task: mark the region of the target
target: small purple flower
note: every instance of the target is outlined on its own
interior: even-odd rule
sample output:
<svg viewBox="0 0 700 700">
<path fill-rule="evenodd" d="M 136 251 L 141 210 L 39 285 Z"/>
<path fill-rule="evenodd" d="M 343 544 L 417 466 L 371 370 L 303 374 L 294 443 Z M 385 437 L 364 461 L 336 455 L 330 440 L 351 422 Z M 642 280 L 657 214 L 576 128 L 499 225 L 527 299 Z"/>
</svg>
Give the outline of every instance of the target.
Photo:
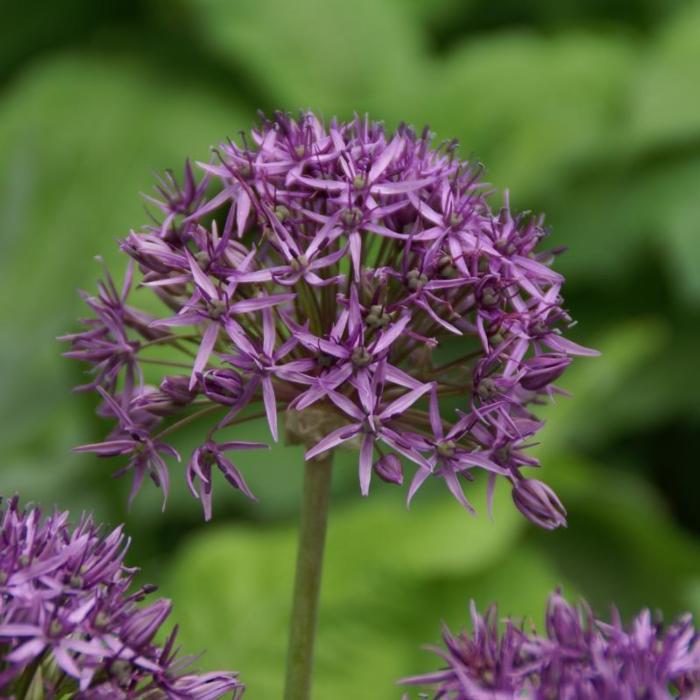
<svg viewBox="0 0 700 700">
<path fill-rule="evenodd" d="M 519 509 L 534 522 L 548 526 L 563 524 L 563 508 L 551 515 L 557 497 L 539 498 L 523 488 L 522 469 L 538 464 L 525 451 L 540 425 L 529 409 L 559 391 L 553 385 L 575 355 L 597 354 L 563 337 L 573 321 L 561 304 L 562 276 L 550 268 L 555 253 L 539 248 L 547 233 L 541 218 L 512 212 L 508 203 L 494 211 L 479 168 L 457 159 L 454 143 L 434 147 L 430 131 L 418 134 L 403 124 L 392 135 L 366 118 L 324 123 L 311 112 L 295 118 L 280 113 L 264 121 L 239 145 L 229 141 L 216 150 L 217 161 L 186 166 L 181 185 L 169 172 L 158 182 L 152 203 L 160 214 L 154 224 L 128 234 L 120 248 L 131 260 L 126 282 L 119 293 L 109 276 L 96 297 L 85 297 L 95 317 L 83 321 L 86 330 L 64 338 L 73 344 L 67 355 L 92 364 L 93 378 L 85 388 L 100 390 L 104 403 L 99 411 L 120 424 L 103 444 L 83 447 L 104 456 L 129 453 L 135 493 L 146 473 L 166 491 L 168 482 L 163 455 L 172 451 L 161 439 L 185 424 L 208 417 L 203 443 L 188 464 L 187 481 L 210 517 L 211 485 L 207 464 L 218 463 L 210 450 L 216 431 L 265 415 L 273 442 L 279 439 L 280 412 L 287 415 L 286 437 L 307 447 L 307 460 L 342 444 L 359 449 L 358 469 L 361 492 L 367 494 L 372 472 L 394 484 L 404 482 L 400 458 L 417 466 L 408 491 L 409 500 L 429 476 L 441 479 L 464 508 L 473 509 L 462 487 L 480 470 L 488 475 L 489 508 L 496 478 L 510 480 Z M 165 311 L 156 318 L 126 305 L 133 274 L 140 274 L 140 284 L 161 301 Z M 159 390 L 144 386 L 143 365 L 162 364 Z M 457 413 L 446 410 L 445 397 L 459 399 Z M 229 481 L 245 493 L 239 474 Z"/>
<path fill-rule="evenodd" d="M 230 484 L 253 500 L 257 500 L 248 487 L 243 477 L 231 461 L 224 456 L 224 452 L 236 449 L 243 450 L 266 448 L 266 444 L 234 441 L 217 444 L 210 440 L 194 450 L 187 469 L 187 482 L 191 491 L 202 503 L 206 520 L 210 520 L 212 509 L 212 474 L 211 467 L 215 465 L 219 469 Z M 196 487 L 196 481 L 199 481 L 199 488 Z"/>
<path fill-rule="evenodd" d="M 539 636 L 532 626 L 509 619 L 499 622 L 496 606 L 491 606 L 482 617 L 471 604 L 472 632 L 454 635 L 446 628 L 443 633 L 444 648 L 432 648 L 442 660 L 443 670 L 401 680 L 404 685 L 432 687 L 432 693 L 419 696 L 436 700 L 671 700 L 694 700 L 700 696 L 700 637 L 688 614 L 667 626 L 652 621 L 650 611 L 644 610 L 626 628 L 614 608 L 611 623 L 598 620 L 584 602 L 577 608 L 567 603 L 558 592 L 550 596 L 546 618 L 546 636 Z"/>
<path fill-rule="evenodd" d="M 119 421 L 119 426 L 105 442 L 88 444 L 75 448 L 76 452 L 94 452 L 101 456 L 131 455 L 127 464 L 120 472 L 134 471 L 134 476 L 129 501 L 133 499 L 146 475 L 150 477 L 156 485 L 162 487 L 164 496 L 163 508 L 165 508 L 169 482 L 169 473 L 162 454 L 166 454 L 180 460 L 179 455 L 175 449 L 164 443 L 151 437 L 148 431 L 135 420 L 135 410 L 129 414 L 101 387 L 97 389 L 102 395 L 106 406 Z"/>
<path fill-rule="evenodd" d="M 199 675 L 187 671 L 189 660 L 175 653 L 175 629 L 160 648 L 153 640 L 170 613 L 171 603 L 162 599 L 145 606 L 140 603 L 156 588 L 149 585 L 132 591 L 136 569 L 126 567 L 123 562 L 129 545 L 120 527 L 104 536 L 88 516 L 83 516 L 75 527 L 69 526 L 69 513 L 57 511 L 44 519 L 37 508 L 21 510 L 16 497 L 0 507 L 0 697 L 25 697 L 30 686 L 46 700 L 65 698 L 132 700 L 152 698 L 176 698 L 180 700 L 215 700 L 226 696 L 239 698 L 243 690 L 236 674 L 219 672 Z"/>
</svg>

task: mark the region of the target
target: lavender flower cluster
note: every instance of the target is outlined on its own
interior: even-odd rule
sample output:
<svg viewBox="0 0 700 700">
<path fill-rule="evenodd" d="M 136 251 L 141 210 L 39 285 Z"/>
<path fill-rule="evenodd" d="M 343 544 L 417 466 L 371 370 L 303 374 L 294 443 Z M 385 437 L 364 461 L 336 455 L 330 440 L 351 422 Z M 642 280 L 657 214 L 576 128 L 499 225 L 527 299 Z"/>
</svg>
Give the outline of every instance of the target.
<svg viewBox="0 0 700 700">
<path fill-rule="evenodd" d="M 104 700 L 215 700 L 229 694 L 238 698 L 243 690 L 235 674 L 218 672 L 196 675 L 186 671 L 192 659 L 179 656 L 175 645 L 176 627 L 159 648 L 153 640 L 170 613 L 170 601 L 161 599 L 144 606 L 140 603 L 155 587 L 145 586 L 130 593 L 136 569 L 126 568 L 123 562 L 128 545 L 120 527 L 104 537 L 85 515 L 74 528 L 69 526 L 69 513 L 59 511 L 45 518 L 37 508 L 21 509 L 16 498 L 0 508 L 0 698 Z"/>
<path fill-rule="evenodd" d="M 104 456 L 129 455 L 123 472 L 133 472 L 135 494 L 146 474 L 167 493 L 169 474 L 164 457 L 180 458 L 164 438 L 188 422 L 216 413 L 185 470 L 189 486 L 210 518 L 213 466 L 234 486 L 251 496 L 240 472 L 224 453 L 265 445 L 217 440 L 218 430 L 265 415 L 273 441 L 278 439 L 278 412 L 285 410 L 287 439 L 307 446 L 306 459 L 316 458 L 344 443 L 359 449 L 360 492 L 367 495 L 372 474 L 395 484 L 403 481 L 402 457 L 417 467 L 408 492 L 409 500 L 429 476 L 441 477 L 459 502 L 472 511 L 462 485 L 480 469 L 488 473 L 490 495 L 498 475 L 511 482 L 515 504 L 532 522 L 549 529 L 565 523 L 564 508 L 546 484 L 522 476 L 521 469 L 538 463 L 523 450 L 541 425 L 528 408 L 554 394 L 553 384 L 575 355 L 597 354 L 562 336 L 573 321 L 561 305 L 562 276 L 550 269 L 553 252 L 537 250 L 546 233 L 540 217 L 513 213 L 507 205 L 492 211 L 480 169 L 456 158 L 454 142 L 432 147 L 432 135 L 401 126 L 392 134 L 365 118 L 325 124 L 310 112 L 295 119 L 279 113 L 236 143 L 222 144 L 211 163 L 199 163 L 199 177 L 188 162 L 181 184 L 169 173 L 157 185 L 158 197 L 149 199 L 159 212 L 152 225 L 128 235 L 120 247 L 132 260 L 121 291 L 107 275 L 96 296 L 84 296 L 94 315 L 84 321 L 85 331 L 64 337 L 73 344 L 67 355 L 93 364 L 94 378 L 83 388 L 100 391 L 102 414 L 118 423 L 106 441 L 80 448 Z M 126 303 L 135 270 L 163 310 L 153 315 Z M 144 366 L 159 366 L 155 383 L 144 381 Z M 447 396 L 460 401 L 456 414 L 444 415 Z"/>
<path fill-rule="evenodd" d="M 472 634 L 453 635 L 446 629 L 444 633 L 445 648 L 433 649 L 447 665 L 444 670 L 403 680 L 403 684 L 435 687 L 434 700 L 621 700 L 697 700 L 700 696 L 700 637 L 688 614 L 665 628 L 653 620 L 649 610 L 642 611 L 626 629 L 615 609 L 610 623 L 596 619 L 588 606 L 582 604 L 577 608 L 567 603 L 558 592 L 550 596 L 546 618 L 546 636 L 541 636 L 510 619 L 506 621 L 500 634 L 497 610 L 493 605 L 482 617 L 471 603 Z"/>
</svg>

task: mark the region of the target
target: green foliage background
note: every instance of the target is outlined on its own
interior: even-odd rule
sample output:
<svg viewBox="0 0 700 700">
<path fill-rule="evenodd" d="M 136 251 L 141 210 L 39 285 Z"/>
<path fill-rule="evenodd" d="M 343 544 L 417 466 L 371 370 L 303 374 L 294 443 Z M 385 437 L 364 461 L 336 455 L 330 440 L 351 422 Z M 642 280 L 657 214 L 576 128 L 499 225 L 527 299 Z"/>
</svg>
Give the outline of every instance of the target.
<svg viewBox="0 0 700 700">
<path fill-rule="evenodd" d="M 575 395 L 543 410 L 549 422 L 537 450 L 544 478 L 557 489 L 569 509 L 569 529 L 549 534 L 535 530 L 514 512 L 507 493 L 498 493 L 494 519 L 468 517 L 442 488 L 427 489 L 406 512 L 401 490 L 379 485 L 368 500 L 359 498 L 353 454 L 342 454 L 336 472 L 319 638 L 316 698 L 399 698 L 395 679 L 436 665 L 419 645 L 438 640 L 441 619 L 455 626 L 466 624 L 468 600 L 500 602 L 502 611 L 541 619 L 546 592 L 560 583 L 570 596 L 586 595 L 601 612 L 614 600 L 626 616 L 645 604 L 671 615 L 687 609 L 700 614 L 699 477 L 695 444 L 700 428 L 700 88 L 700 2 L 677 0 L 501 0 L 128 0 L 55 2 L 3 3 L 0 55 L 0 438 L 3 450 L 0 491 L 43 504 L 90 510 L 110 524 L 125 520 L 134 541 L 131 559 L 174 600 L 186 649 L 206 652 L 200 666 L 239 668 L 254 700 L 279 698 L 294 553 L 301 451 L 293 447 L 241 456 L 241 466 L 262 503 L 254 505 L 219 483 L 213 524 L 206 526 L 179 478 L 164 516 L 155 490 L 145 489 L 130 513 L 125 512 L 125 483 L 111 481 L 109 464 L 70 453 L 70 446 L 102 437 L 92 398 L 71 394 L 82 369 L 61 358 L 55 336 L 72 328 L 82 309 L 75 289 L 92 289 L 100 273 L 95 254 L 121 269 L 114 240 L 146 220 L 138 192 L 150 190 L 152 171 L 180 167 L 186 155 L 206 159 L 209 146 L 250 126 L 257 110 L 312 108 L 344 117 L 363 111 L 388 123 L 430 124 L 440 138 L 459 137 L 463 156 L 484 161 L 492 183 L 510 188 L 515 207 L 547 212 L 553 244 L 569 246 L 558 266 L 568 276 L 567 305 L 581 322 L 573 337 L 603 350 L 602 359 L 577 361 L 562 383 Z M 248 440 L 266 429 L 254 424 L 245 428 Z"/>
</svg>

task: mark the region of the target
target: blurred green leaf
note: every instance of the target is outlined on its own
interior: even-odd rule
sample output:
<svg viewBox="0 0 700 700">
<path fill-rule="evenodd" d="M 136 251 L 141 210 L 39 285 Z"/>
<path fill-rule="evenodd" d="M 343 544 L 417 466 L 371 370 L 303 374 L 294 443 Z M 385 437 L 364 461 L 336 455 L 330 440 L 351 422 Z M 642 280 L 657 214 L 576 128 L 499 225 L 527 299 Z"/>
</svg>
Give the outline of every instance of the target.
<svg viewBox="0 0 700 700">
<path fill-rule="evenodd" d="M 657 357 L 667 338 L 667 329 L 661 320 L 652 318 L 626 322 L 616 327 L 598 340 L 593 340 L 591 345 L 602 353 L 600 357 L 589 358 L 585 357 L 576 358 L 558 384 L 573 396 L 563 397 L 537 410 L 537 415 L 545 421 L 545 426 L 538 436 L 539 445 L 533 452 L 546 463 L 554 455 L 570 452 L 575 446 L 590 449 L 619 429 L 624 415 L 614 409 L 616 396 L 624 392 L 627 385 L 635 382 L 635 376 L 649 359 Z"/>
<path fill-rule="evenodd" d="M 478 510 L 478 516 L 470 516 L 454 499 L 441 481 L 435 479 L 429 494 L 418 492 L 409 510 L 405 508 L 402 497 L 371 497 L 348 509 L 343 518 L 331 520 L 329 538 L 330 544 L 329 560 L 336 562 L 329 575 L 342 581 L 353 575 L 352 563 L 362 558 L 364 570 L 390 569 L 399 574 L 420 574 L 427 571 L 434 575 L 462 574 L 484 569 L 511 548 L 521 532 L 524 522 L 512 506 L 509 488 L 499 482 L 494 497 L 494 519 L 488 517 L 486 504 L 485 479 L 468 484 L 465 489 L 469 498 Z M 368 547 L 377 537 L 381 537 L 381 546 Z M 392 491 L 398 496 L 398 488 Z"/>
<path fill-rule="evenodd" d="M 39 51 L 67 45 L 80 38 L 92 28 L 105 15 L 115 14 L 109 3 L 92 3 L 87 0 L 65 0 L 60 3 L 18 3 L 6 2 L 2 4 L 4 26 L 13 28 L 3 33 L 3 40 L 0 44 L 0 76 L 4 77 L 24 61 L 36 56 Z M 124 6 L 135 5 L 127 1 L 120 4 L 123 10 Z"/>
<path fill-rule="evenodd" d="M 394 3 L 359 0 L 349 3 L 338 0 L 300 0 L 292 3 L 285 0 L 240 0 L 234 4 L 221 0 L 187 0 L 206 41 L 217 54 L 248 71 L 250 77 L 276 98 L 278 108 L 285 109 L 313 108 L 331 116 L 349 117 L 356 111 L 361 114 L 368 110 L 377 118 L 387 117 L 382 108 L 410 98 L 420 73 L 419 51 L 422 41 L 408 14 Z"/>
<path fill-rule="evenodd" d="M 601 28 L 607 31 L 628 32 L 632 29 L 637 32 L 653 30 L 667 16 L 684 4 L 685 0 L 616 0 L 612 2 L 605 0 L 531 0 L 526 3 L 516 0 L 505 0 L 495 3 L 484 0 L 470 0 L 454 5 L 450 14 L 445 11 L 448 0 L 444 0 L 436 5 L 442 13 L 437 15 L 430 9 L 434 3 L 423 3 L 422 9 L 428 21 L 438 18 L 444 20 L 434 30 L 438 40 L 449 41 L 467 35 L 481 35 L 491 32 L 507 30 L 513 27 L 526 27 L 550 33 L 570 28 L 591 27 Z M 440 42 L 436 41 L 436 46 L 440 49 Z"/>
<path fill-rule="evenodd" d="M 698 88 L 698 76 L 700 72 L 700 2 L 695 1 L 684 5 L 660 30 L 640 66 L 638 77 L 634 82 L 634 96 L 631 114 L 631 129 L 633 137 L 637 142 L 644 145 L 666 146 L 685 142 L 692 138 L 697 145 L 700 135 L 700 92 Z"/>
<path fill-rule="evenodd" d="M 206 651 L 207 667 L 235 668 L 244 671 L 245 680 L 260 697 L 279 697 L 285 647 L 295 552 L 293 530 L 259 528 L 255 531 L 242 527 L 212 527 L 206 532 L 187 541 L 175 558 L 165 579 L 163 590 L 176 601 L 176 616 L 182 626 L 183 644 L 192 651 Z"/>
<path fill-rule="evenodd" d="M 573 163 L 589 160 L 595 155 L 616 147 L 615 138 L 624 97 L 624 86 L 634 65 L 635 53 L 627 41 L 595 34 L 563 33 L 547 39 L 527 33 L 499 33 L 464 43 L 444 60 L 434 62 L 431 77 L 422 93 L 407 107 L 416 122 L 429 121 L 442 138 L 459 136 L 465 157 L 474 154 L 487 164 L 490 176 L 512 188 L 519 206 L 526 206 L 533 194 L 557 187 Z"/>
<path fill-rule="evenodd" d="M 470 576 L 427 580 L 422 595 L 424 599 L 431 599 L 430 591 L 438 588 L 441 594 L 440 600 L 432 603 L 442 608 L 440 616 L 435 618 L 435 632 L 438 620 L 444 620 L 453 630 L 469 627 L 468 606 L 470 600 L 474 600 L 479 610 L 483 611 L 492 604 L 498 604 L 501 617 L 509 616 L 533 620 L 540 629 L 543 622 L 547 594 L 558 586 L 562 587 L 568 597 L 573 600 L 580 592 L 571 582 L 562 578 L 562 573 L 553 559 L 535 545 L 523 540 L 486 569 Z M 433 641 L 428 636 L 424 642 Z"/>
<path fill-rule="evenodd" d="M 464 14 L 466 9 L 475 4 L 474 0 L 438 0 L 429 3 L 422 0 L 394 0 L 401 9 L 413 13 L 418 20 L 424 23 L 432 24 L 438 22 L 442 23 L 460 16 Z"/>
<path fill-rule="evenodd" d="M 563 273 L 605 284 L 619 278 L 622 272 L 644 254 L 658 252 L 667 270 L 668 279 L 681 299 L 697 304 L 700 294 L 697 271 L 700 267 L 700 229 L 698 223 L 698 206 L 700 187 L 700 157 L 689 151 L 688 156 L 647 162 L 632 158 L 617 162 L 611 169 L 602 164 L 584 181 L 573 182 L 547 201 L 548 220 L 555 223 L 555 243 L 570 246 L 571 252 L 563 257 L 559 266 Z"/>
<path fill-rule="evenodd" d="M 548 533 L 531 529 L 529 539 L 549 555 L 566 577 L 573 582 L 601 612 L 614 602 L 626 617 L 645 607 L 658 608 L 671 617 L 690 609 L 697 615 L 700 611 L 692 592 L 700 570 L 700 546 L 673 522 L 664 504 L 657 494 L 640 476 L 620 471 L 614 463 L 602 468 L 580 459 L 562 456 L 547 478 L 557 490 L 569 512 L 569 527 L 564 532 Z"/>
<path fill-rule="evenodd" d="M 673 176 L 674 195 L 683 192 L 686 196 L 671 201 L 672 211 L 668 212 L 666 230 L 659 225 L 661 236 L 660 245 L 668 245 L 669 266 L 670 278 L 677 282 L 678 291 L 683 299 L 693 303 L 696 308 L 700 307 L 700 159 L 696 159 L 688 168 L 681 169 Z"/>
</svg>

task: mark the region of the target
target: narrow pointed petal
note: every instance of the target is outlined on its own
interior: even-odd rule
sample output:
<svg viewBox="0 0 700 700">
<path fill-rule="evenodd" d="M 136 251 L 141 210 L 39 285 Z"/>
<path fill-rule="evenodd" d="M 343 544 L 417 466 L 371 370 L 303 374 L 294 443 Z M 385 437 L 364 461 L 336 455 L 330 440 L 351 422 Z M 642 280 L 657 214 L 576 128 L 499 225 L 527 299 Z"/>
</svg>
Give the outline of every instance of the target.
<svg viewBox="0 0 700 700">
<path fill-rule="evenodd" d="M 359 468 L 360 488 L 363 496 L 368 496 L 372 470 L 372 460 L 374 444 L 374 437 L 368 433 L 363 436 L 361 445 L 359 463 Z"/>
<path fill-rule="evenodd" d="M 204 369 L 207 364 L 216 343 L 218 337 L 219 329 L 218 323 L 212 322 L 207 327 L 203 335 L 202 340 L 195 359 L 189 385 L 190 391 L 194 388 L 198 380 L 198 376 Z"/>
<path fill-rule="evenodd" d="M 268 422 L 273 439 L 276 443 L 278 441 L 277 418 L 277 411 L 275 394 L 271 378 L 266 376 L 262 380 L 262 387 L 264 404 Z"/>
<path fill-rule="evenodd" d="M 433 388 L 433 383 L 427 383 L 419 387 L 411 390 L 388 405 L 378 416 L 382 419 L 388 419 L 402 413 L 408 408 L 413 405 L 416 401 Z"/>
<path fill-rule="evenodd" d="M 354 425 L 349 425 L 336 429 L 326 436 L 313 447 L 305 453 L 305 460 L 310 460 L 323 453 L 341 444 L 346 441 L 351 439 L 361 431 L 360 426 Z"/>
</svg>

